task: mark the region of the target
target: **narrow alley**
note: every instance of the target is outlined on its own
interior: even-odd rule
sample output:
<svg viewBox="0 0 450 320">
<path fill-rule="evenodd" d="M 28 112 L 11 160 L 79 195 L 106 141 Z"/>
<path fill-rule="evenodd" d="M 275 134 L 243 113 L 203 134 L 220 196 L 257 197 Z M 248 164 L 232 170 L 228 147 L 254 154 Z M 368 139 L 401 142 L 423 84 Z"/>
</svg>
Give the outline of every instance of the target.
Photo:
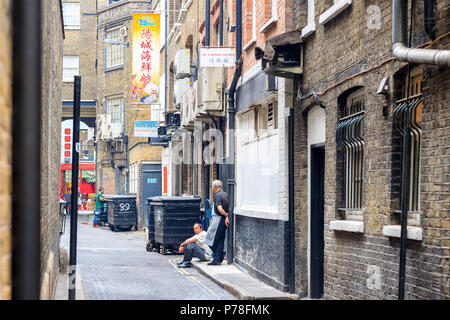
<svg viewBox="0 0 450 320">
<path fill-rule="evenodd" d="M 77 300 L 81 297 L 86 300 L 214 300 L 235 299 L 232 295 L 203 276 L 195 268 L 181 269 L 176 267 L 176 263 L 182 259 L 182 255 L 172 254 L 164 255 L 153 252 L 147 252 L 145 248 L 145 232 L 111 232 L 108 227 L 92 228 L 92 214 L 89 220 L 85 217 L 80 217 L 78 229 L 77 276 L 81 281 L 82 292 L 76 292 Z M 67 274 L 60 278 L 66 281 L 59 281 L 56 296 L 57 300 L 67 300 L 67 291 L 64 287 L 67 281 Z M 67 218 L 65 232 L 61 238 L 61 246 L 69 252 L 70 222 Z"/>
</svg>

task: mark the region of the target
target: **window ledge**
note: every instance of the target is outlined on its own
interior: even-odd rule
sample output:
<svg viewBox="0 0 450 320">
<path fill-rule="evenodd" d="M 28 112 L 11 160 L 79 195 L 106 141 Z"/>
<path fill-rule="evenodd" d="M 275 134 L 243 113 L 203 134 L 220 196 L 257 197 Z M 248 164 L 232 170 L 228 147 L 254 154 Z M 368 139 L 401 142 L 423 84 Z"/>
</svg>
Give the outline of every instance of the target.
<svg viewBox="0 0 450 320">
<path fill-rule="evenodd" d="M 336 231 L 341 231 L 357 233 L 364 233 L 364 224 L 362 221 L 342 220 L 335 220 L 330 222 L 330 229 Z"/>
<path fill-rule="evenodd" d="M 256 43 L 256 39 L 255 37 L 251 39 L 243 48 L 244 51 L 248 49 L 255 43 Z"/>
<path fill-rule="evenodd" d="M 303 38 L 307 38 L 308 37 L 315 32 L 316 28 L 316 25 L 314 21 L 303 28 L 302 31 L 301 37 Z"/>
<path fill-rule="evenodd" d="M 104 72 L 106 73 L 107 72 L 114 71 L 119 69 L 123 69 L 125 65 L 124 64 L 120 65 L 111 67 L 105 68 Z"/>
<path fill-rule="evenodd" d="M 278 17 L 274 16 L 276 17 L 271 17 L 271 19 L 264 24 L 260 29 L 259 31 L 262 33 L 263 32 L 267 30 L 270 26 L 278 21 Z"/>
<path fill-rule="evenodd" d="M 407 229 L 407 239 L 413 240 L 422 241 L 423 237 L 422 227 L 416 227 L 408 226 Z M 401 234 L 401 225 L 392 225 L 388 226 L 384 226 L 383 229 L 383 235 L 390 237 L 400 238 Z"/>
<path fill-rule="evenodd" d="M 235 215 L 246 216 L 246 217 L 263 219 L 274 220 L 278 220 L 279 218 L 278 212 L 275 208 L 267 207 L 252 206 L 244 205 L 245 206 L 236 207 L 234 210 Z"/>
<path fill-rule="evenodd" d="M 333 19 L 348 7 L 352 4 L 352 0 L 335 0 L 335 4 L 332 6 L 330 8 L 320 15 L 319 20 L 319 24 L 325 24 Z"/>
<path fill-rule="evenodd" d="M 81 30 L 81 27 L 79 26 L 76 27 L 64 26 L 64 30 Z"/>
</svg>

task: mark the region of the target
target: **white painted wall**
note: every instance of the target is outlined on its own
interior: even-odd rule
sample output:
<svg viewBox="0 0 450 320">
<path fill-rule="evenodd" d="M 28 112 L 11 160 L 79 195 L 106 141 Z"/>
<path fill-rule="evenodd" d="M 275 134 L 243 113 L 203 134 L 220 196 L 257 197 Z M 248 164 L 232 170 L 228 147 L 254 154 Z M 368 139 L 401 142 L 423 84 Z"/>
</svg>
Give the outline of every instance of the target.
<svg viewBox="0 0 450 320">
<path fill-rule="evenodd" d="M 288 129 L 285 108 L 291 108 L 293 104 L 293 80 L 278 78 L 278 96 L 274 98 L 277 102 L 278 129 L 258 139 L 252 137 L 246 138 L 248 131 L 252 131 L 251 124 L 243 120 L 245 117 L 244 113 L 252 107 L 246 108 L 238 114 L 236 124 L 236 197 L 235 214 L 251 217 L 287 221 L 289 216 L 288 211 L 288 141 L 287 137 Z"/>
</svg>

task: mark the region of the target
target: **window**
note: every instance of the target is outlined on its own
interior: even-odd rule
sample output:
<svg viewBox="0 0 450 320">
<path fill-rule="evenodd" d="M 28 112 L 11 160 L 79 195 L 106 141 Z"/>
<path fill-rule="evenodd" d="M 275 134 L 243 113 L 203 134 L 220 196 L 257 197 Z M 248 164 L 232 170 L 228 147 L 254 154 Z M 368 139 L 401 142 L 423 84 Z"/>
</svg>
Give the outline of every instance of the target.
<svg viewBox="0 0 450 320">
<path fill-rule="evenodd" d="M 265 21 L 264 25 L 260 28 L 259 32 L 263 32 L 269 29 L 269 27 L 273 25 L 278 19 L 277 10 L 277 0 L 264 0 L 264 21 Z"/>
<path fill-rule="evenodd" d="M 267 111 L 267 124 L 268 128 L 275 129 L 279 128 L 278 127 L 277 111 L 277 107 L 276 103 L 269 103 Z"/>
<path fill-rule="evenodd" d="M 130 166 L 129 177 L 129 190 L 130 194 L 137 194 L 138 190 L 138 175 L 139 165 L 137 164 L 135 164 Z"/>
<path fill-rule="evenodd" d="M 112 45 L 105 46 L 106 52 L 105 58 L 106 62 L 105 64 L 107 69 L 112 67 L 123 66 L 125 62 L 125 48 L 123 45 L 111 44 Z M 120 34 L 120 27 L 113 30 L 106 32 L 105 37 L 106 39 L 119 41 L 123 43 L 123 38 Z"/>
<path fill-rule="evenodd" d="M 345 200 L 345 209 L 362 209 L 363 171 L 363 159 L 364 143 L 363 134 L 364 112 L 364 92 L 362 88 L 357 90 L 346 97 L 342 112 L 343 117 L 340 119 L 336 129 L 336 141 L 338 148 L 341 152 L 339 156 L 343 158 L 342 168 L 344 173 L 343 177 L 343 188 L 342 192 Z"/>
<path fill-rule="evenodd" d="M 320 15 L 319 20 L 319 24 L 324 24 L 332 20 L 352 4 L 352 0 L 325 0 L 327 1 L 321 3 L 325 6 L 324 9 L 327 9 Z"/>
<path fill-rule="evenodd" d="M 123 116 L 124 112 L 123 103 L 123 98 L 115 98 L 106 101 L 107 107 L 107 113 L 111 115 L 111 123 L 118 123 L 123 124 Z"/>
<path fill-rule="evenodd" d="M 257 113 L 255 109 L 256 108 L 251 108 L 250 110 L 241 115 L 240 120 L 240 127 L 241 143 L 244 144 L 254 141 L 255 137 L 256 137 L 257 117 Z"/>
<path fill-rule="evenodd" d="M 422 84 L 422 74 L 418 69 L 411 71 L 409 99 L 404 98 L 397 101 L 395 109 L 393 113 L 393 152 L 397 151 L 397 157 L 393 157 L 393 161 L 392 165 L 393 169 L 393 198 L 398 201 L 397 208 L 401 210 L 401 190 L 406 187 L 410 188 L 410 198 L 408 211 L 420 211 L 419 193 L 420 187 L 420 171 L 421 153 L 422 131 L 421 125 L 422 119 L 423 100 L 421 82 Z M 411 168 L 409 176 L 410 178 L 409 186 L 405 186 L 402 181 L 403 173 L 403 160 L 405 156 L 410 158 Z M 404 138 L 406 132 L 411 137 L 409 149 L 405 151 Z M 403 97 L 407 97 L 407 77 L 404 77 Z"/>
<path fill-rule="evenodd" d="M 62 6 L 63 10 L 63 14 L 64 26 L 67 29 L 79 29 L 80 27 L 80 4 L 78 3 L 63 3 Z"/>
<path fill-rule="evenodd" d="M 307 24 L 302 30 L 302 38 L 305 38 L 314 33 L 316 29 L 315 20 L 315 10 L 314 1 L 316 0 L 308 0 L 307 9 Z"/>
<path fill-rule="evenodd" d="M 74 76 L 79 75 L 79 57 L 77 56 L 63 56 L 63 82 L 73 82 L 74 80 Z"/>
</svg>

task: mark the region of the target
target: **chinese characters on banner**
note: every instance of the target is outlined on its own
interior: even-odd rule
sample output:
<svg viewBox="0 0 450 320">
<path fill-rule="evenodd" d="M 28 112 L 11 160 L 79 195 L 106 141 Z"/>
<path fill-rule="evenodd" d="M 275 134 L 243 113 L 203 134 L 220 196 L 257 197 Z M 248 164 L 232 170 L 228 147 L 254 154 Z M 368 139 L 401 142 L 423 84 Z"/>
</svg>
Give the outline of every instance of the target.
<svg viewBox="0 0 450 320">
<path fill-rule="evenodd" d="M 231 47 L 201 47 L 200 50 L 200 67 L 231 67 L 235 66 L 235 49 Z"/>
<path fill-rule="evenodd" d="M 160 72 L 159 68 L 160 62 L 160 50 L 159 46 L 160 40 L 160 14 L 140 13 L 134 13 L 133 16 L 133 57 L 132 83 L 132 95 L 133 103 L 148 104 L 155 104 L 160 102 L 159 94 L 160 90 L 159 85 Z"/>
</svg>

